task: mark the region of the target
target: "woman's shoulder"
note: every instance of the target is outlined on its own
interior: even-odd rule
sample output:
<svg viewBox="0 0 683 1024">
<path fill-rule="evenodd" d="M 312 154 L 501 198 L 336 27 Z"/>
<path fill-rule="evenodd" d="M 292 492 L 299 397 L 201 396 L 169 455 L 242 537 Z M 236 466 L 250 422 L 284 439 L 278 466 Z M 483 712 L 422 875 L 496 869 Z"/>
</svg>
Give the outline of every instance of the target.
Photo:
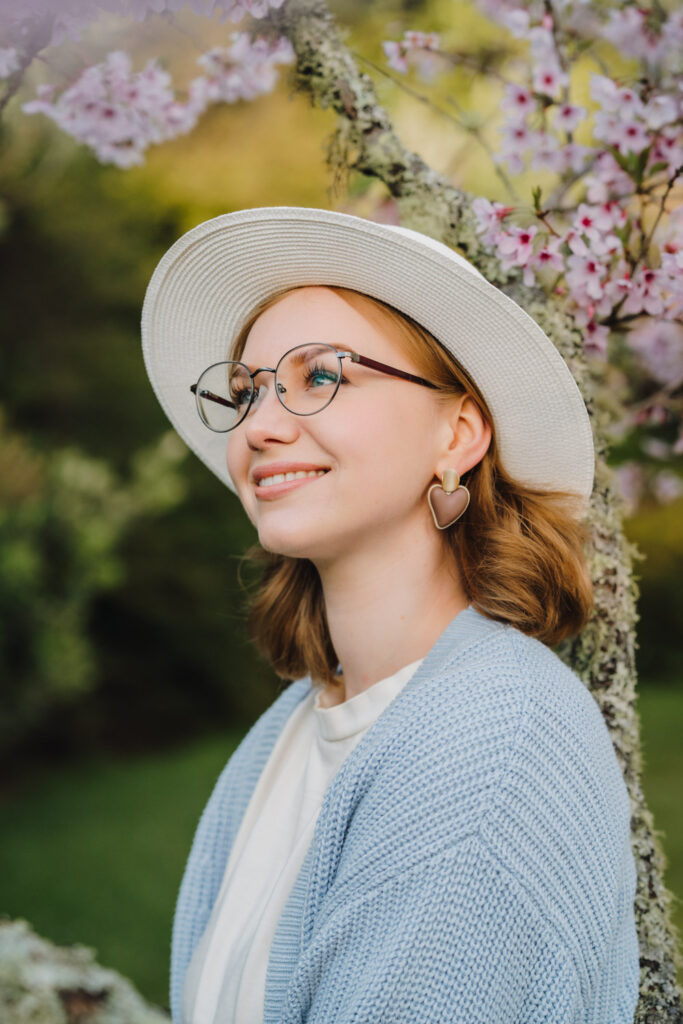
<svg viewBox="0 0 683 1024">
<path fill-rule="evenodd" d="M 399 695 L 377 740 L 386 748 L 385 768 L 400 764 L 401 787 L 412 784 L 424 794 L 452 789 L 455 805 L 478 808 L 482 819 L 505 811 L 504 805 L 531 808 L 540 817 L 559 800 L 596 820 L 603 814 L 620 833 L 628 828 L 628 797 L 612 740 L 598 703 L 580 677 L 552 649 L 510 625 L 497 622 L 470 642 L 455 644 L 453 655 L 444 657 L 435 670 L 414 676 L 414 685 Z M 470 827 L 474 817 L 467 815 Z"/>
<path fill-rule="evenodd" d="M 442 659 L 437 669 L 422 680 L 421 703 L 425 710 L 425 721 L 444 716 L 446 726 L 459 730 L 475 730 L 479 734 L 507 732 L 516 738 L 521 729 L 546 731 L 560 724 L 564 733 L 568 728 L 580 743 L 611 744 L 609 734 L 597 701 L 578 674 L 544 643 L 509 624 L 489 619 L 487 627 L 474 634 L 469 642 L 453 644 L 453 652 Z"/>
</svg>

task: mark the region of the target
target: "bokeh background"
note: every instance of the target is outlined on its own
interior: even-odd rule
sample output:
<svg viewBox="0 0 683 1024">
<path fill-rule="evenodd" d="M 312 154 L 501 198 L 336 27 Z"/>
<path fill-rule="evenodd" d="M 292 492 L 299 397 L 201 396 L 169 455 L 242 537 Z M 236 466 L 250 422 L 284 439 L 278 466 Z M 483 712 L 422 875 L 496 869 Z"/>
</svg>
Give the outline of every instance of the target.
<svg viewBox="0 0 683 1024">
<path fill-rule="evenodd" d="M 166 1007 L 172 912 L 195 825 L 216 778 L 240 738 L 284 686 L 250 647 L 244 631 L 244 587 L 250 584 L 239 558 L 256 536 L 236 500 L 172 434 L 148 384 L 140 352 L 139 321 L 144 291 L 157 260 L 178 236 L 201 220 L 242 207 L 307 204 L 370 214 L 384 198 L 381 187 L 354 175 L 334 187 L 325 156 L 334 118 L 291 90 L 285 73 L 273 93 L 253 101 L 213 107 L 191 135 L 149 150 L 145 166 L 125 171 L 104 166 L 41 117 L 27 117 L 19 109 L 38 83 L 78 67 L 79 46 L 65 43 L 49 65 L 36 67 L 0 123 L 0 638 L 0 911 L 29 921 L 39 933 L 61 944 L 77 942 L 94 947 L 101 962 L 128 975 L 148 999 Z M 636 566 L 641 591 L 638 658 L 646 792 L 668 858 L 667 885 L 683 895 L 683 722 L 682 649 L 683 501 L 642 506 L 627 520 L 627 533 L 643 556 Z M 502 189 L 486 154 L 412 95 L 367 65 L 404 141 L 464 188 L 498 200 Z M 162 53 L 178 76 L 196 74 L 195 57 L 233 29 L 186 14 L 179 21 L 195 39 L 159 18 L 131 25 L 112 19 L 85 34 L 89 57 L 121 47 L 132 53 L 136 64 Z M 384 66 L 380 42 L 410 28 L 437 30 L 453 25 L 453 3 L 347 3 L 332 5 L 358 57 Z M 459 31 L 470 40 L 493 30 L 464 3 L 456 5 Z M 449 85 L 464 106 L 486 104 L 487 97 L 455 74 Z M 615 451 L 613 460 L 647 457 L 642 453 Z"/>
</svg>

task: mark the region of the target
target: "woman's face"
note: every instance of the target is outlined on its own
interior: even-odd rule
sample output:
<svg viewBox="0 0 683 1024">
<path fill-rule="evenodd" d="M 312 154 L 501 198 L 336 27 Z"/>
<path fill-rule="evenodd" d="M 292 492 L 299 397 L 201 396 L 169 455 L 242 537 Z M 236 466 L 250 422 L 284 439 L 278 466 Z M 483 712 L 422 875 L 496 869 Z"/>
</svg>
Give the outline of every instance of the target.
<svg viewBox="0 0 683 1024">
<path fill-rule="evenodd" d="M 434 478 L 445 435 L 443 410 L 431 389 L 343 360 L 343 380 L 331 404 L 313 416 L 298 416 L 285 409 L 274 392 L 274 375 L 263 372 L 254 381 L 266 388 L 243 421 L 227 437 L 227 467 L 248 516 L 256 528 L 263 548 L 284 555 L 309 558 L 319 566 L 351 552 L 357 553 L 392 539 L 399 545 L 434 530 L 425 495 Z M 420 374 L 385 328 L 362 315 L 339 296 L 320 285 L 294 290 L 263 313 L 251 328 L 241 359 L 251 370 L 261 366 L 275 367 L 285 351 L 303 343 L 324 341 L 343 351 L 350 349 L 397 368 Z M 253 479 L 254 471 L 268 470 L 273 474 L 303 469 L 325 469 L 325 475 L 301 478 L 286 485 L 259 486 Z"/>
</svg>

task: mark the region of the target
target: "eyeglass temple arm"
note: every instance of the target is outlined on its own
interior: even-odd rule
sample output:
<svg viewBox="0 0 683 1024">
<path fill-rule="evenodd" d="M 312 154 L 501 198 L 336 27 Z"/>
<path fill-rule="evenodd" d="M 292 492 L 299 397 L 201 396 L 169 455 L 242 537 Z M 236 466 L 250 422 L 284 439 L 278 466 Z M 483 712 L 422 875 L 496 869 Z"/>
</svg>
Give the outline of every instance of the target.
<svg viewBox="0 0 683 1024">
<path fill-rule="evenodd" d="M 349 355 L 352 361 L 376 370 L 392 375 L 435 389 L 439 389 L 439 386 L 421 377 L 412 374 L 408 372 L 397 369 L 354 352 L 350 352 Z"/>
<path fill-rule="evenodd" d="M 212 401 L 216 403 L 232 409 L 236 409 L 235 404 L 226 399 L 202 388 L 200 393 L 201 397 Z M 196 395 L 197 391 L 197 383 L 190 386 L 190 391 Z"/>
</svg>

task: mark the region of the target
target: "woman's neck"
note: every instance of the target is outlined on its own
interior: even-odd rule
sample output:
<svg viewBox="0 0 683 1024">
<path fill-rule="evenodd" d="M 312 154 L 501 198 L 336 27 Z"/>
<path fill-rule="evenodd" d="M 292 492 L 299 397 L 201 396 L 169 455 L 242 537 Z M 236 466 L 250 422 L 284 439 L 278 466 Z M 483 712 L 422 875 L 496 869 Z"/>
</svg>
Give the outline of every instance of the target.
<svg viewBox="0 0 683 1024">
<path fill-rule="evenodd" d="M 319 569 L 331 639 L 343 671 L 339 701 L 347 700 L 408 664 L 425 656 L 453 618 L 468 605 L 454 560 L 445 558 L 440 537 L 430 547 L 402 545 L 398 548 L 389 544 L 373 546 L 371 560 L 365 552 Z"/>
</svg>

